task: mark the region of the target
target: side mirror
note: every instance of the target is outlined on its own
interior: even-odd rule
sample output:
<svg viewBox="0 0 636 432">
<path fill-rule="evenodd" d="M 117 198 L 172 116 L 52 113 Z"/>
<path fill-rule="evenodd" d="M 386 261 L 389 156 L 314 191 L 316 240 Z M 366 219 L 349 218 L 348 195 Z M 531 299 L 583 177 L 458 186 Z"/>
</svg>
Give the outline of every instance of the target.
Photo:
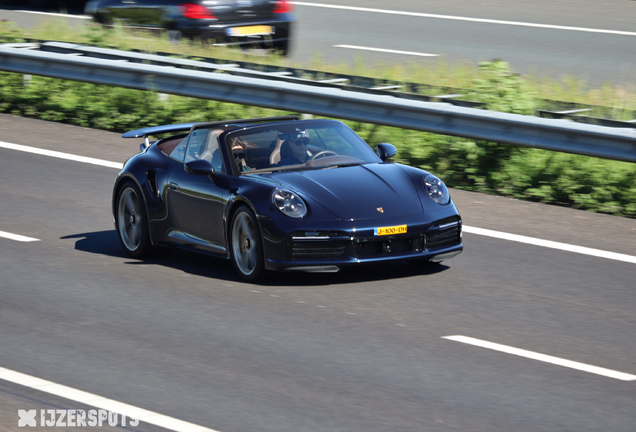
<svg viewBox="0 0 636 432">
<path fill-rule="evenodd" d="M 385 143 L 379 143 L 377 146 L 377 153 L 382 160 L 382 161 L 386 163 L 389 159 L 393 157 L 397 154 L 397 151 L 396 147 L 391 144 Z"/>
<path fill-rule="evenodd" d="M 216 177 L 214 168 L 210 162 L 206 160 L 195 160 L 189 162 L 184 165 L 184 169 L 188 174 L 197 175 L 208 175 L 213 182 Z"/>
</svg>

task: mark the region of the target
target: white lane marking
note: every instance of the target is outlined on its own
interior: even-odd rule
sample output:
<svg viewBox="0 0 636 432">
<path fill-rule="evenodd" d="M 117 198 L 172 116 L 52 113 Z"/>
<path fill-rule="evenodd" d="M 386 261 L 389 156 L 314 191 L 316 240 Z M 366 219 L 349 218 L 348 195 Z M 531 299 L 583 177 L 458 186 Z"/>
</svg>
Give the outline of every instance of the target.
<svg viewBox="0 0 636 432">
<path fill-rule="evenodd" d="M 0 379 L 71 400 L 79 403 L 88 405 L 113 412 L 173 431 L 180 432 L 219 432 L 212 429 L 201 426 L 127 404 L 45 380 L 15 371 L 0 367 Z"/>
<path fill-rule="evenodd" d="M 81 156 L 49 150 L 34 147 L 4 142 L 0 142 L 0 148 L 4 148 L 52 157 L 74 161 L 118 169 L 122 169 L 123 165 L 122 163 L 112 162 L 100 159 Z"/>
<path fill-rule="evenodd" d="M 506 233 L 485 229 L 467 226 L 463 225 L 464 232 L 528 244 L 572 252 L 603 258 L 631 263 L 636 263 L 636 257 L 628 255 L 561 243 L 513 234 Z M 32 153 L 97 165 L 118 169 L 122 169 L 123 164 L 119 163 L 47 150 L 21 145 L 8 143 L 0 141 L 0 148 L 5 148 Z"/>
<path fill-rule="evenodd" d="M 516 348 L 486 341 L 469 337 L 456 335 L 457 336 L 446 336 L 442 338 L 510 354 L 528 358 L 565 367 L 587 372 L 625 381 L 632 381 L 636 380 L 636 375 L 629 374 L 608 369 L 589 365 L 556 357 Z"/>
<path fill-rule="evenodd" d="M 92 17 L 88 15 L 72 15 L 59 13 L 45 12 L 38 11 L 20 10 L 16 10 L 15 12 L 25 13 L 36 14 L 61 17 L 72 19 L 79 19 L 88 20 L 92 19 Z"/>
<path fill-rule="evenodd" d="M 0 231 L 0 237 L 10 239 L 15 241 L 24 242 L 29 242 L 40 241 L 40 239 L 28 237 L 16 234 L 8 233 L 9 232 Z"/>
<path fill-rule="evenodd" d="M 362 50 L 387 53 L 407 55 L 418 56 L 431 57 L 438 56 L 438 54 L 421 53 L 415 52 L 386 49 L 368 47 L 364 47 L 351 45 L 334 45 L 334 47 L 352 49 Z"/>
<path fill-rule="evenodd" d="M 463 226 L 463 231 L 469 233 L 496 238 L 544 247 L 572 252 L 597 257 L 631 263 L 636 263 L 636 256 L 633 256 L 601 250 L 551 241 L 538 239 L 519 235 L 506 233 L 485 229 L 467 226 Z"/>
<path fill-rule="evenodd" d="M 540 28 L 597 33 L 632 36 L 636 36 L 636 32 L 590 28 L 566 26 L 522 22 L 499 20 L 475 18 L 423 13 L 368 8 L 325 4 L 292 1 L 291 3 L 295 5 L 302 6 L 316 7 L 356 11 L 408 16 L 441 19 L 463 21 L 483 23 L 518 26 Z"/>
</svg>

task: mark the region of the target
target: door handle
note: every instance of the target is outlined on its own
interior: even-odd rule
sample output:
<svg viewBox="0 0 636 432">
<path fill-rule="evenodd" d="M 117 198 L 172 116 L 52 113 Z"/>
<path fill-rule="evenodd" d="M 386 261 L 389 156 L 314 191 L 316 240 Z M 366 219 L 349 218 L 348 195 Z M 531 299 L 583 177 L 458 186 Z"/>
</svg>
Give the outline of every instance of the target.
<svg viewBox="0 0 636 432">
<path fill-rule="evenodd" d="M 175 190 L 179 189 L 179 187 L 177 183 L 171 182 L 169 183 L 169 187 L 171 190 Z"/>
</svg>

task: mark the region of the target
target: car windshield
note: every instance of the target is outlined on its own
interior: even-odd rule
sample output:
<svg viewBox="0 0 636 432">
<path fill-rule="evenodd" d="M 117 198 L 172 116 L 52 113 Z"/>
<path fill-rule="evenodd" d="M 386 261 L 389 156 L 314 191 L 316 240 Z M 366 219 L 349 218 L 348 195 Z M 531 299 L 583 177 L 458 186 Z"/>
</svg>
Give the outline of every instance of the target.
<svg viewBox="0 0 636 432">
<path fill-rule="evenodd" d="M 380 162 L 380 158 L 375 153 L 355 132 L 341 122 L 329 120 L 305 120 L 265 125 L 245 130 L 236 130 L 227 134 L 225 138 L 228 153 L 233 161 L 236 172 L 247 174 L 268 171 L 294 171 L 338 167 Z"/>
</svg>

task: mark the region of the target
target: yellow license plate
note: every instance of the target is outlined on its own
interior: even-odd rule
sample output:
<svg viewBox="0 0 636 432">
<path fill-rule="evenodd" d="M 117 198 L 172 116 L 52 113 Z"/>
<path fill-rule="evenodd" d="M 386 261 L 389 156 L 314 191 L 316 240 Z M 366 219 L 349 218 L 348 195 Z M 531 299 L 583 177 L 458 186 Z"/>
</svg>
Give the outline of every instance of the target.
<svg viewBox="0 0 636 432">
<path fill-rule="evenodd" d="M 228 28 L 228 34 L 231 36 L 250 36 L 255 35 L 270 34 L 274 32 L 271 26 L 264 26 L 260 25 L 258 26 L 248 26 L 242 27 Z"/>
<path fill-rule="evenodd" d="M 374 235 L 380 236 L 385 235 L 389 235 L 402 234 L 407 233 L 407 225 L 401 225 L 399 226 L 383 227 L 375 228 L 374 231 Z"/>
</svg>

